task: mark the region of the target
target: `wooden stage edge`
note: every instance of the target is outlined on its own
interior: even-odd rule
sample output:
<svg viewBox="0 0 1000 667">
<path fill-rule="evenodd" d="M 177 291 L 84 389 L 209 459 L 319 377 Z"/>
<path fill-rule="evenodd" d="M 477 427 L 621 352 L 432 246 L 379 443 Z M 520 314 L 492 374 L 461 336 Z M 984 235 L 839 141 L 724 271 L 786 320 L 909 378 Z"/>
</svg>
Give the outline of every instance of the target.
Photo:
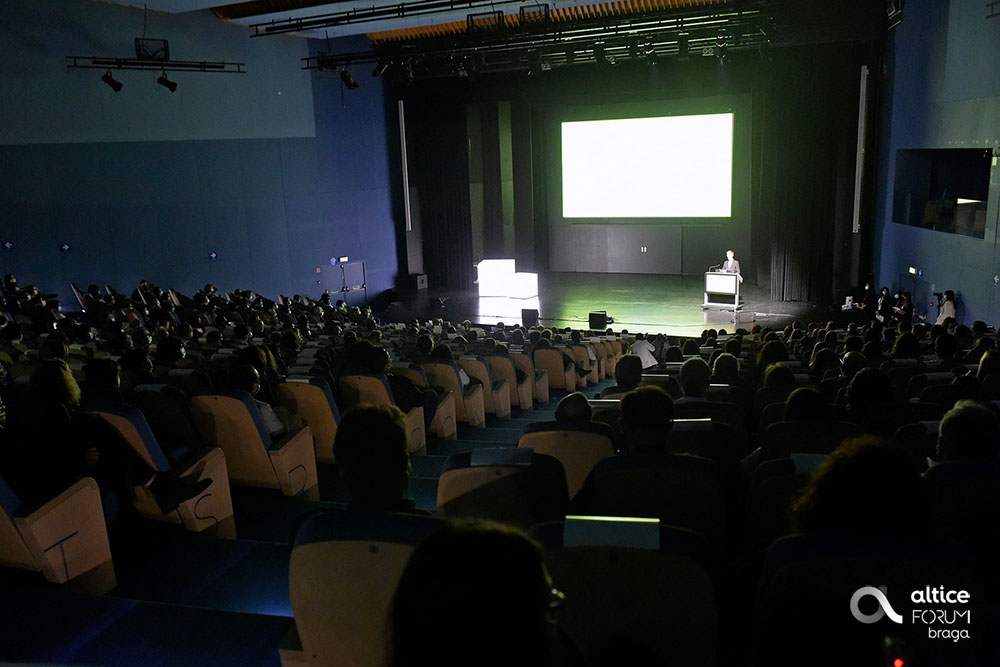
<svg viewBox="0 0 1000 667">
<path fill-rule="evenodd" d="M 521 309 L 538 309 L 540 325 L 548 327 L 587 329 L 589 312 L 604 311 L 615 320 L 607 326 L 617 331 L 660 333 L 675 336 L 697 336 L 706 328 L 725 329 L 731 332 L 738 327 L 748 329 L 755 323 L 776 328 L 785 326 L 794 320 L 824 323 L 836 314 L 828 307 L 822 308 L 812 303 L 771 301 L 768 286 L 760 287 L 744 282 L 742 287 L 743 305 L 741 322 L 733 323 L 733 312 L 716 309 L 702 310 L 704 279 L 702 274 L 694 276 L 547 272 L 538 274 L 539 295 L 531 299 L 516 299 L 500 297 L 479 298 L 476 290 L 443 290 L 431 288 L 404 296 L 388 308 L 385 315 L 391 322 L 442 318 L 457 322 L 521 324 Z"/>
</svg>

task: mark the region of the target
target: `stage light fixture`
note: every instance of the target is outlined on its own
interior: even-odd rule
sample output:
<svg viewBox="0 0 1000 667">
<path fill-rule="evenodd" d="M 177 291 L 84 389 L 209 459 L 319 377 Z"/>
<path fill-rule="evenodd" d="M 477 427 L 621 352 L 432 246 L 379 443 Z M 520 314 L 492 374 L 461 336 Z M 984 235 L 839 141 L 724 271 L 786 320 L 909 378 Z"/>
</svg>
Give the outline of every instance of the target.
<svg viewBox="0 0 1000 667">
<path fill-rule="evenodd" d="M 114 79 L 110 70 L 108 70 L 102 77 L 102 81 L 112 88 L 116 93 L 120 91 L 123 87 L 122 83 Z"/>
<path fill-rule="evenodd" d="M 344 86 L 351 90 L 358 89 L 360 86 L 354 79 L 349 70 L 341 69 L 339 73 L 340 79 Z"/>
<path fill-rule="evenodd" d="M 720 63 L 724 62 L 727 56 L 728 46 L 728 36 L 724 34 L 720 33 L 716 39 L 716 43 L 715 56 L 719 59 Z"/>
<path fill-rule="evenodd" d="M 178 83 L 169 80 L 164 72 L 160 77 L 157 78 L 156 82 L 160 85 L 168 89 L 172 93 L 176 91 Z"/>
</svg>

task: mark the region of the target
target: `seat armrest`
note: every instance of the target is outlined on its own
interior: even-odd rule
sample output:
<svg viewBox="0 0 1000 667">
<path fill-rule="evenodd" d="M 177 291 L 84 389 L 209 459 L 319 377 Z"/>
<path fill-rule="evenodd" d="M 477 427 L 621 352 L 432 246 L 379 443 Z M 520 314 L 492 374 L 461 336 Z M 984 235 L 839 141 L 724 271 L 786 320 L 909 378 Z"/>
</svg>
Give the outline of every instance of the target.
<svg viewBox="0 0 1000 667">
<path fill-rule="evenodd" d="M 24 517 L 15 517 L 13 521 L 47 580 L 59 583 L 63 583 L 110 562 L 112 557 L 106 528 L 100 492 L 95 479 L 83 478 L 35 511 Z"/>
<path fill-rule="evenodd" d="M 309 427 L 304 427 L 300 430 L 286 436 L 272 447 L 268 452 L 277 479 L 284 496 L 294 496 L 304 493 L 311 498 L 318 499 L 317 492 L 318 478 L 312 433 Z"/>
</svg>

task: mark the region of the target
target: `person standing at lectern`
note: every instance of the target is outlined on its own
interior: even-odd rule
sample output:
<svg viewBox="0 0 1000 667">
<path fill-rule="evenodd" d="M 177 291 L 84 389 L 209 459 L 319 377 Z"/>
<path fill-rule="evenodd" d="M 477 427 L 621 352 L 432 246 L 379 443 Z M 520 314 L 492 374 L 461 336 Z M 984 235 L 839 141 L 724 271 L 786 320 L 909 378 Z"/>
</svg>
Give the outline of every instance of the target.
<svg viewBox="0 0 1000 667">
<path fill-rule="evenodd" d="M 724 272 L 737 274 L 740 284 L 743 281 L 740 270 L 740 265 L 739 261 L 735 259 L 734 251 L 730 249 L 726 251 L 727 260 L 722 264 L 722 269 Z"/>
</svg>

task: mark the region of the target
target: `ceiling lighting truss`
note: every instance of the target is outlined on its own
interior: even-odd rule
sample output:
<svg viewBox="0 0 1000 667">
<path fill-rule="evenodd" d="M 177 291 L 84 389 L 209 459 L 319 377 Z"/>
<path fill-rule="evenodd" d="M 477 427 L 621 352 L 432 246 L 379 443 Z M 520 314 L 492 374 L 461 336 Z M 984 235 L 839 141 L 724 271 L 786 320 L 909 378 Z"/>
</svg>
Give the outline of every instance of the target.
<svg viewBox="0 0 1000 667">
<path fill-rule="evenodd" d="M 65 56 L 69 61 L 67 68 L 118 70 L 156 71 L 173 71 L 215 73 L 229 73 L 244 74 L 245 63 L 237 62 L 213 61 L 201 61 L 153 60 L 130 58 L 120 58 L 100 56 Z"/>
</svg>

